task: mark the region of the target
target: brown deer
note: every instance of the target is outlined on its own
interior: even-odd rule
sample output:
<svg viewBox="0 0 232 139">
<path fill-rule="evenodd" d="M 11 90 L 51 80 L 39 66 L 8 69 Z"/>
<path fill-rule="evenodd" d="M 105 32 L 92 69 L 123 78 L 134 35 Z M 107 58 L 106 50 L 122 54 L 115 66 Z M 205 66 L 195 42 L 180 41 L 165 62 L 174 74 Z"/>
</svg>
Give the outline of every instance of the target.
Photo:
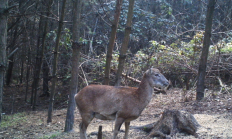
<svg viewBox="0 0 232 139">
<path fill-rule="evenodd" d="M 130 121 L 137 119 L 140 115 L 143 110 L 148 104 L 151 100 L 154 87 L 158 87 L 162 89 L 169 85 L 169 81 L 162 75 L 158 69 L 152 68 L 147 70 L 144 74 L 140 84 L 138 88 L 132 87 L 121 87 L 102 85 L 89 85 L 84 88 L 75 96 L 75 100 L 81 116 L 82 117 L 82 121 L 79 126 L 80 128 L 80 139 L 87 139 L 86 131 L 89 124 L 94 117 L 98 119 L 105 120 L 115 120 L 115 125 L 114 130 L 113 139 L 116 139 L 118 133 L 123 122 L 125 122 L 125 134 L 124 138 L 127 139 L 128 137 L 128 133 L 129 129 Z"/>
</svg>

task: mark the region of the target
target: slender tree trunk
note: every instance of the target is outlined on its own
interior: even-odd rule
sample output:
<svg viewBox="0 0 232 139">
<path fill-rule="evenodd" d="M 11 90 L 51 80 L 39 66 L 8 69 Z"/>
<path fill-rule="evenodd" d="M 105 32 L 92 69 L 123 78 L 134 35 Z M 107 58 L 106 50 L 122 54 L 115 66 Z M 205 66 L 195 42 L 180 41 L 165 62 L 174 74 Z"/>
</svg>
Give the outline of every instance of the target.
<svg viewBox="0 0 232 139">
<path fill-rule="evenodd" d="M 205 27 L 205 31 L 203 45 L 201 57 L 199 65 L 198 74 L 198 78 L 197 87 L 196 92 L 197 90 L 197 97 L 196 95 L 197 100 L 200 100 L 204 98 L 204 83 L 206 72 L 207 61 L 209 48 L 210 44 L 211 31 L 212 25 L 213 14 L 215 5 L 217 0 L 209 0 L 207 11 Z"/>
<path fill-rule="evenodd" d="M 20 75 L 20 84 L 22 84 L 23 80 L 24 72 L 24 68 L 25 56 L 26 55 L 22 54 L 21 62 Z"/>
<path fill-rule="evenodd" d="M 16 45 L 17 39 L 22 32 L 21 30 L 20 32 L 21 23 L 20 18 L 21 20 L 21 17 L 17 17 L 14 30 L 11 31 L 14 32 L 12 39 L 13 40 L 9 42 L 11 42 L 9 48 L 10 46 L 10 54 L 8 56 L 8 66 L 6 74 L 6 85 L 10 85 L 13 72 L 14 64 L 14 56 L 15 52 L 19 49 L 14 45 Z M 20 14 L 24 14 L 24 9 L 22 5 L 23 5 L 24 1 L 22 0 L 20 0 L 19 3 L 19 10 Z M 23 55 L 21 58 L 23 59 Z"/>
<path fill-rule="evenodd" d="M 29 79 L 31 64 L 31 52 L 30 45 L 28 45 L 28 51 L 27 49 L 28 53 L 27 51 L 28 54 L 27 63 L 26 78 L 26 87 L 25 98 L 25 102 L 27 102 L 28 89 L 29 85 L 28 87 L 29 83 Z"/>
<path fill-rule="evenodd" d="M 50 97 L 48 111 L 48 116 L 47 123 L 52 122 L 52 118 L 53 106 L 54 101 L 55 89 L 56 86 L 55 86 L 57 79 L 56 70 L 57 72 L 57 63 L 58 57 L 59 45 L 61 33 L 62 28 L 63 24 L 64 17 L 65 13 L 65 10 L 66 0 L 63 0 L 62 10 L 61 12 L 61 16 L 59 22 L 58 30 L 56 40 L 54 55 L 53 65 L 52 80 L 51 94 Z"/>
<path fill-rule="evenodd" d="M 125 29 L 125 33 L 121 49 L 119 57 L 119 62 L 116 78 L 115 86 L 119 86 L 121 82 L 121 76 L 123 71 L 123 67 L 125 62 L 126 57 L 126 53 L 127 51 L 130 38 L 131 27 L 132 23 L 133 13 L 134 4 L 134 0 L 129 0 L 129 7 L 127 17 L 127 21 Z"/>
<path fill-rule="evenodd" d="M 42 97 L 48 97 L 50 96 L 49 89 L 49 82 L 51 78 L 50 76 L 49 78 L 50 69 L 48 63 L 49 59 L 45 56 L 44 55 L 43 62 L 43 68 L 42 66 L 43 74 L 43 93 L 39 96 Z M 48 51 L 49 47 L 53 45 L 53 41 L 48 41 L 47 43 L 47 47 L 45 47 L 45 53 L 44 51 L 45 55 L 47 53 L 51 53 L 49 52 Z M 54 31 L 58 25 L 56 27 L 56 21 L 55 23 L 52 21 L 51 21 L 49 29 L 49 31 Z M 54 12 L 56 9 L 54 9 L 58 7 L 54 6 L 53 6 L 51 10 L 52 11 Z M 52 39 L 52 37 L 48 37 L 48 40 Z"/>
<path fill-rule="evenodd" d="M 32 85 L 32 109 L 34 112 L 37 100 L 37 86 L 38 88 L 40 74 L 42 62 L 44 50 L 45 45 L 45 41 L 47 32 L 48 20 L 49 20 L 47 17 L 47 19 L 42 15 L 40 16 L 39 31 L 39 35 L 37 43 L 37 52 L 34 75 L 34 79 Z M 49 7 L 46 7 L 43 3 L 39 6 L 41 6 L 41 11 L 45 11 L 48 10 L 47 15 L 48 17 L 49 15 L 50 7 L 52 3 L 50 1 L 50 4 L 46 5 Z M 44 3 L 46 3 L 45 0 Z"/>
<path fill-rule="evenodd" d="M 91 55 L 93 52 L 93 43 L 94 35 L 96 34 L 93 34 L 91 38 L 90 43 L 89 51 L 88 55 Z M 97 26 L 98 22 L 98 18 L 97 17 L 95 24 L 93 32 L 95 33 Z"/>
<path fill-rule="evenodd" d="M 43 74 L 43 91 L 42 95 L 39 96 L 42 97 L 49 97 L 49 85 L 48 87 L 49 79 L 49 66 L 46 60 L 45 59 L 44 57 L 43 62 L 42 70 Z"/>
<path fill-rule="evenodd" d="M 109 78 L 110 70 L 110 66 L 112 58 L 112 54 L 116 38 L 116 35 L 119 21 L 121 9 L 122 4 L 123 0 L 117 0 L 115 13 L 114 18 L 114 22 L 112 24 L 111 28 L 111 32 L 109 44 L 107 52 L 106 62 L 105 71 L 104 83 L 103 84 L 107 85 L 109 84 L 110 76 Z"/>
<path fill-rule="evenodd" d="M 43 27 L 45 27 L 43 23 L 44 21 L 44 17 L 41 16 L 40 18 L 39 29 L 39 36 L 37 42 L 37 50 L 35 66 L 32 85 L 32 90 L 31 99 L 32 109 L 35 110 L 36 101 L 37 95 L 37 89 L 39 82 L 40 73 L 42 61 L 43 53 L 43 49 L 44 49 L 41 44 L 41 39 L 43 35 L 43 31 L 44 31 Z"/>
<path fill-rule="evenodd" d="M 12 56 L 8 58 L 8 65 L 6 75 L 6 85 L 9 86 L 11 81 L 13 68 L 14 62 L 14 53 Z"/>
<path fill-rule="evenodd" d="M 21 46 L 21 52 L 20 50 L 21 56 L 21 61 L 20 76 L 20 84 L 24 83 L 23 82 L 24 76 L 24 65 L 26 60 L 26 56 L 27 56 L 25 52 L 26 49 L 27 51 L 27 42 L 29 41 L 27 37 L 27 34 L 24 38 L 23 36 L 23 40 L 24 46 Z M 25 4 L 26 0 L 20 0 L 19 3 L 19 8 L 20 14 L 23 14 L 21 15 L 25 14 L 25 7 L 27 6 L 22 6 Z M 24 26 L 23 29 L 22 34 L 26 33 L 26 26 Z M 19 25 L 22 26 L 23 22 L 27 23 L 25 22 L 27 21 L 22 21 L 22 24 Z"/>
<path fill-rule="evenodd" d="M 27 59 L 27 66 L 26 81 L 26 87 L 25 98 L 25 102 L 27 102 L 28 96 L 29 82 L 29 78 L 30 74 L 32 71 L 31 72 L 32 62 L 31 64 L 32 60 L 31 47 L 31 46 L 33 43 L 33 41 L 35 37 L 35 32 L 31 31 L 29 35 L 27 31 L 26 30 L 26 35 L 28 39 L 30 35 L 30 40 L 28 41 L 28 45 L 27 56 L 28 54 Z M 36 21 L 35 16 L 33 20 L 34 22 L 29 24 L 30 28 L 28 29 L 33 30 L 35 29 L 35 24 L 32 23 L 35 23 L 35 19 Z M 31 98 L 31 103 L 32 101 L 32 96 Z"/>
<path fill-rule="evenodd" d="M 66 117 L 65 126 L 64 132 L 68 132 L 72 130 L 73 130 L 74 118 L 75 102 L 74 97 L 78 90 L 78 81 L 79 65 L 80 53 L 81 47 L 82 45 L 78 42 L 80 37 L 80 32 L 81 22 L 80 20 L 82 4 L 82 0 L 75 0 L 73 6 L 74 4 L 73 11 L 73 29 L 72 35 L 73 33 L 72 40 L 73 38 L 72 47 L 73 50 L 72 55 L 72 70 L 71 75 L 72 73 L 71 80 L 68 105 L 67 113 Z"/>
<path fill-rule="evenodd" d="M 6 9 L 8 8 L 8 0 L 0 0 L 0 122 L 1 124 L 2 116 L 2 101 L 3 93 L 4 79 L 4 75 L 6 67 L 6 52 L 7 36 L 7 23 L 8 13 Z"/>
<path fill-rule="evenodd" d="M 9 86 L 11 81 L 12 75 L 14 64 L 14 53 L 10 56 L 8 56 L 8 65 L 6 75 L 6 85 Z M 17 38 L 18 30 L 19 22 L 15 27 L 14 33 L 13 36 L 12 43 L 10 45 L 10 53 L 14 51 Z"/>
</svg>

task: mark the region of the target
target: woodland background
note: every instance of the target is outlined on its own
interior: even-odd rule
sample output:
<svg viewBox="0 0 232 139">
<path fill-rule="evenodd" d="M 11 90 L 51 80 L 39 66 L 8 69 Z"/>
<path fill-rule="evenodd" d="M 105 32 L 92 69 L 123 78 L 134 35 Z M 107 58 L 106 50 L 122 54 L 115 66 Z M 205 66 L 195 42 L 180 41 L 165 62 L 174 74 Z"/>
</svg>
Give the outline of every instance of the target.
<svg viewBox="0 0 232 139">
<path fill-rule="evenodd" d="M 7 42 L 6 51 L 7 65 L 5 69 L 5 76 L 3 94 L 2 113 L 6 115 L 25 111 L 46 109 L 49 104 L 49 96 L 54 95 L 54 109 L 67 108 L 70 87 L 72 66 L 73 20 L 73 0 L 8 0 L 9 10 L 7 24 Z M 132 27 L 123 70 L 123 74 L 121 85 L 126 86 L 138 86 L 138 83 L 128 77 L 140 80 L 143 72 L 152 66 L 159 69 L 171 83 L 170 87 L 177 88 L 182 88 L 184 91 L 196 88 L 199 61 L 203 45 L 206 15 L 208 0 L 136 0 L 134 4 L 134 12 L 132 20 Z M 111 30 L 115 12 L 116 0 L 88 0 L 81 3 L 81 8 L 79 37 L 80 57 L 79 59 L 78 90 L 89 84 L 104 84 L 104 73 Z M 218 0 L 215 6 L 213 18 L 211 40 L 207 64 L 205 84 L 205 88 L 209 90 L 217 90 L 217 92 L 231 94 L 232 70 L 232 0 Z M 121 13 L 112 55 L 110 79 L 109 85 L 115 85 L 116 75 L 121 47 L 123 42 L 126 25 L 129 0 L 124 0 L 122 4 Z M 61 13 L 66 2 L 64 15 Z M 54 65 L 54 60 L 58 57 L 56 65 Z M 55 87 L 51 84 L 55 78 Z M 191 101 L 186 96 L 184 101 Z M 23 107 L 15 106 L 16 103 Z M 59 36 L 60 40 L 56 41 Z M 56 35 L 60 32 L 60 36 Z"/>
</svg>

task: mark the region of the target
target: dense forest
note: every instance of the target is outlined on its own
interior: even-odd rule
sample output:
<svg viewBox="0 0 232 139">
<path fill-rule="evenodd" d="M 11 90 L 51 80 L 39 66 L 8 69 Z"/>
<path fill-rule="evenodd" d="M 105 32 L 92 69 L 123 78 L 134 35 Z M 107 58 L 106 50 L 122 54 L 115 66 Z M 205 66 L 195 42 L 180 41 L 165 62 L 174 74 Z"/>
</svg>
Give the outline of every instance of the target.
<svg viewBox="0 0 232 139">
<path fill-rule="evenodd" d="M 74 95 L 85 86 L 92 84 L 102 84 L 138 87 L 140 81 L 144 72 L 151 67 L 158 68 L 169 81 L 170 85 L 166 91 L 174 89 L 181 89 L 182 103 L 198 100 L 204 101 L 203 97 L 209 99 L 209 97 L 215 98 L 220 94 L 227 94 L 231 104 L 232 83 L 232 0 L 226 0 L 123 0 L 18 0 L 0 0 L 0 96 L 0 120 L 3 124 L 7 116 L 23 112 L 48 111 L 46 116 L 47 123 L 51 123 L 54 110 L 68 109 L 64 131 L 70 131 L 75 125 L 73 116 L 75 108 Z M 217 2 L 210 6 L 210 1 Z M 231 113 L 231 107 L 226 109 Z M 212 17 L 210 18 L 210 7 Z M 1 136 L 8 138 L 10 136 Z"/>
</svg>

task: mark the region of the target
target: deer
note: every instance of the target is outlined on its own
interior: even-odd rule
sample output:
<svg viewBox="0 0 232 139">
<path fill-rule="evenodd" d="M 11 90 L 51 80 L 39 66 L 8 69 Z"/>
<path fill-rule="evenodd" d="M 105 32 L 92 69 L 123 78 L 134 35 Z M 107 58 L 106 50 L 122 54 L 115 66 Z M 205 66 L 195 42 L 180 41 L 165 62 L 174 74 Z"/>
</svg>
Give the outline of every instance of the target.
<svg viewBox="0 0 232 139">
<path fill-rule="evenodd" d="M 119 132 L 122 124 L 125 123 L 125 132 L 124 139 L 128 139 L 129 127 L 131 121 L 137 119 L 140 115 L 144 109 L 149 103 L 152 98 L 154 89 L 152 88 L 157 87 L 163 89 L 169 85 L 169 82 L 159 70 L 155 68 L 150 68 L 145 72 L 141 81 L 138 88 L 134 87 L 111 86 L 107 85 L 89 85 L 85 87 L 76 94 L 75 97 L 76 104 L 82 119 L 79 125 L 80 133 L 80 139 L 87 139 L 87 135 L 86 132 L 87 128 L 91 121 L 95 118 L 103 120 L 115 120 L 113 135 L 113 139 L 116 139 Z"/>
</svg>

